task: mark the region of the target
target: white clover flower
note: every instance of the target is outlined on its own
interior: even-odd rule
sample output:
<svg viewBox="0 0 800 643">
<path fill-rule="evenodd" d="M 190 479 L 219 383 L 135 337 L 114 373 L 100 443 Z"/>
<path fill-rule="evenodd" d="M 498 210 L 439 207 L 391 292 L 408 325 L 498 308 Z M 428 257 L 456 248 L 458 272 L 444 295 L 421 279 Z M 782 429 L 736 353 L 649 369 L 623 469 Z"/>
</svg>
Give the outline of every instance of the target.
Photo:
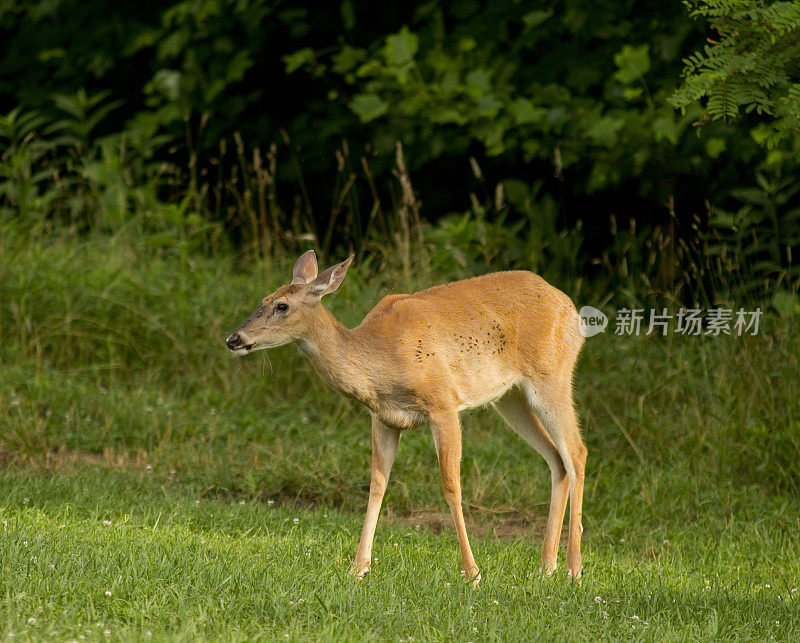
<svg viewBox="0 0 800 643">
<path fill-rule="evenodd" d="M 111 590 L 106 590 L 105 593 L 106 596 L 111 596 L 112 594 Z"/>
<path fill-rule="evenodd" d="M 33 617 L 29 617 L 27 621 L 29 625 L 31 625 L 35 626 L 37 623 L 37 622 L 36 618 Z"/>
</svg>

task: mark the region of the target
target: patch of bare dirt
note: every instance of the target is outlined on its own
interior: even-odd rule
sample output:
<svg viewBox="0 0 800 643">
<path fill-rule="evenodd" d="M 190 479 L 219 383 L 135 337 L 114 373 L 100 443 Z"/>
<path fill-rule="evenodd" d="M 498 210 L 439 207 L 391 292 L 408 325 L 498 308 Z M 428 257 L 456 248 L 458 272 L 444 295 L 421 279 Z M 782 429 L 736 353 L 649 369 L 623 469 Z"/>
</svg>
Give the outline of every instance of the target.
<svg viewBox="0 0 800 643">
<path fill-rule="evenodd" d="M 102 453 L 94 453 L 63 449 L 33 453 L 17 453 L 5 448 L 0 448 L 0 468 L 28 468 L 41 471 L 59 471 L 71 469 L 87 465 L 92 465 L 118 469 L 126 469 L 141 468 L 144 464 L 144 454 L 136 457 L 120 454 L 107 450 Z"/>
<path fill-rule="evenodd" d="M 465 513 L 465 522 L 469 535 L 480 539 L 491 537 L 501 540 L 539 539 L 543 536 L 546 524 L 546 515 L 536 515 L 512 509 L 484 511 L 473 509 Z M 401 525 L 417 529 L 427 529 L 436 534 L 440 534 L 444 531 L 454 533 L 453 520 L 449 512 L 427 511 L 419 511 L 406 515 L 390 515 L 383 518 L 385 524 Z"/>
</svg>

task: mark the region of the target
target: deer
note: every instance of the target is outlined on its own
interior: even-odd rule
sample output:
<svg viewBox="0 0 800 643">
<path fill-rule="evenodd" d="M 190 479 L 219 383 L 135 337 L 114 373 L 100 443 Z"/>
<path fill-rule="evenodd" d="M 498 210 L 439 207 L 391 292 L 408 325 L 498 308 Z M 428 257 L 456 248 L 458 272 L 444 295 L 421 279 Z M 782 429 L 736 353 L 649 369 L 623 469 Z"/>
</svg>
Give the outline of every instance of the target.
<svg viewBox="0 0 800 643">
<path fill-rule="evenodd" d="M 477 588 L 481 576 L 470 547 L 462 507 L 460 472 L 462 454 L 461 411 L 490 404 L 516 434 L 543 456 L 551 472 L 550 504 L 541 554 L 540 572 L 549 576 L 556 570 L 559 544 L 568 498 L 570 506 L 566 560 L 568 578 L 581 581 L 582 503 L 587 452 L 580 431 L 573 400 L 573 372 L 583 342 L 577 310 L 568 296 L 531 271 L 496 272 L 436 286 L 411 294 L 386 295 L 353 330 L 345 327 L 320 303 L 323 297 L 337 291 L 353 261 L 353 255 L 319 273 L 315 252 L 309 249 L 296 261 L 291 282 L 263 298 L 251 316 L 225 340 L 228 349 L 237 356 L 296 342 L 319 376 L 329 385 L 366 406 L 371 416 L 372 449 L 369 494 L 361 537 L 349 573 L 362 579 L 371 567 L 373 538 L 402 431 L 430 424 L 441 475 L 441 487 L 454 521 L 465 581 Z"/>
</svg>

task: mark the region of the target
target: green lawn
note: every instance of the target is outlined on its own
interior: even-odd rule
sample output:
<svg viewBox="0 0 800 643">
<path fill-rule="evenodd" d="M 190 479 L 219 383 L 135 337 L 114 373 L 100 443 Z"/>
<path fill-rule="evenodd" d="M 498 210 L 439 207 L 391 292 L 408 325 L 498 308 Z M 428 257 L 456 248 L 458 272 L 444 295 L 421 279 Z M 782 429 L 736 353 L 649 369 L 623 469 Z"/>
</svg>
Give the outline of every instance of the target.
<svg viewBox="0 0 800 643">
<path fill-rule="evenodd" d="M 77 472 L 43 475 L 30 472 L 8 472 L 2 476 L 2 628 L 5 635 L 65 638 L 108 636 L 120 640 L 148 638 L 302 638 L 443 639 L 476 640 L 610 638 L 694 639 L 716 637 L 798 640 L 800 558 L 791 534 L 797 530 L 797 513 L 786 506 L 759 507 L 719 522 L 620 525 L 590 510 L 592 529 L 587 532 L 586 575 L 580 588 L 570 584 L 563 573 L 544 579 L 537 574 L 539 546 L 524 536 L 510 541 L 488 537 L 475 543 L 475 552 L 483 567 L 483 583 L 477 591 L 464 586 L 458 575 L 457 543 L 452 533 L 437 536 L 425 529 L 386 527 L 379 529 L 374 554 L 377 561 L 367 580 L 356 582 L 345 574 L 357 539 L 360 516 L 322 507 L 294 509 L 257 501 L 202 500 L 198 489 L 142 472 L 121 474 L 95 466 Z"/>
<path fill-rule="evenodd" d="M 589 455 L 584 510 L 584 576 L 582 586 L 569 583 L 562 568 L 550 579 L 538 576 L 540 538 L 550 494 L 547 465 L 486 409 L 464 414 L 464 499 L 483 582 L 475 592 L 460 582 L 458 547 L 451 529 L 436 534 L 445 508 L 429 431 L 413 431 L 403 437 L 377 534 L 372 572 L 360 583 L 346 575 L 359 536 L 369 481 L 369 422 L 365 410 L 325 389 L 293 346 L 231 360 L 222 342 L 269 288 L 289 277 L 286 269 L 244 271 L 232 258 L 153 258 L 128 239 L 68 244 L 23 242 L 0 238 L 0 361 L 0 636 L 119 640 L 201 638 L 460 640 L 579 639 L 800 639 L 800 430 L 796 377 L 800 364 L 796 322 L 768 315 L 757 338 L 623 338 L 608 334 L 588 339 L 575 382 Z M 347 324 L 354 324 L 389 287 L 356 268 L 329 305 Z"/>
</svg>

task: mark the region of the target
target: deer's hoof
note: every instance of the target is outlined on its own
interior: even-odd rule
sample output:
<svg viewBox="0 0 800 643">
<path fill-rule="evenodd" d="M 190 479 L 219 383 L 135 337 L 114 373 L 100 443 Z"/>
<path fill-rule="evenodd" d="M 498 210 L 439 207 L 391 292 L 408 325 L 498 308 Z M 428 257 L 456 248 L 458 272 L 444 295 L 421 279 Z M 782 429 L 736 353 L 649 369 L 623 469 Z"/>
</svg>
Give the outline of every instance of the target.
<svg viewBox="0 0 800 643">
<path fill-rule="evenodd" d="M 462 578 L 474 589 L 479 587 L 479 584 L 481 580 L 481 575 L 477 569 L 473 569 L 468 572 L 462 570 L 461 573 Z"/>
<path fill-rule="evenodd" d="M 361 580 L 370 572 L 369 564 L 361 563 L 354 562 L 349 571 L 349 575 L 353 577 L 356 580 Z"/>
<path fill-rule="evenodd" d="M 552 562 L 554 563 L 541 564 L 539 568 L 539 573 L 544 576 L 549 577 L 553 575 L 557 568 L 556 563 Z"/>
<path fill-rule="evenodd" d="M 567 574 L 570 581 L 580 587 L 582 583 L 581 574 L 582 571 L 579 567 L 577 573 L 572 569 L 568 569 Z"/>
</svg>

